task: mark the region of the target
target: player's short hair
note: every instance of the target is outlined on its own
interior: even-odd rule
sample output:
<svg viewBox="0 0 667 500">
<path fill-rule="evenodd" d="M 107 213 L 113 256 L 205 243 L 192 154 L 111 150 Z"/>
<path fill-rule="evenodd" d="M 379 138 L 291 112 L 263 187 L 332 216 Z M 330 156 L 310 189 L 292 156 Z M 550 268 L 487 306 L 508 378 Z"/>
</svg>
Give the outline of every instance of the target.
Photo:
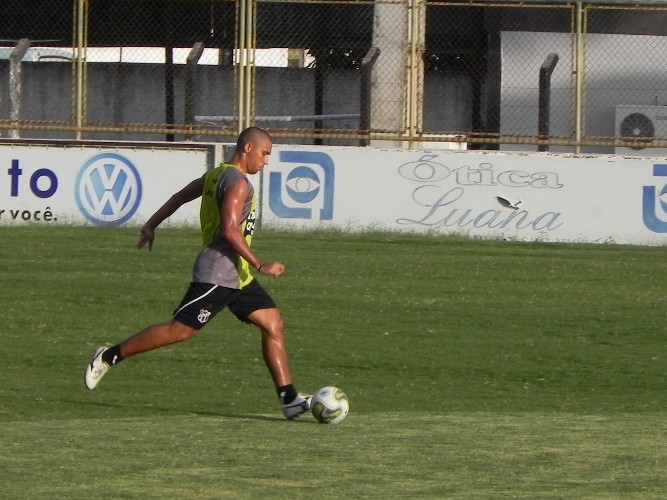
<svg viewBox="0 0 667 500">
<path fill-rule="evenodd" d="M 241 150 L 247 144 L 257 144 L 260 140 L 265 139 L 272 141 L 270 134 L 261 128 L 253 126 L 245 129 L 239 135 L 237 142 L 237 149 Z"/>
</svg>

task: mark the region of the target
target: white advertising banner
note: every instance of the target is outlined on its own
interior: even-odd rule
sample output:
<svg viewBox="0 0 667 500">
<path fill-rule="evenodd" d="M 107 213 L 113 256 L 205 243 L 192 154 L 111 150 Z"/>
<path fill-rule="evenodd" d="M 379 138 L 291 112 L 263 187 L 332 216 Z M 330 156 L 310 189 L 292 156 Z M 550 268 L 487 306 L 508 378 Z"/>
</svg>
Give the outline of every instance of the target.
<svg viewBox="0 0 667 500">
<path fill-rule="evenodd" d="M 583 156 L 542 153 L 454 152 L 394 151 L 363 148 L 328 148 L 275 146 L 269 166 L 264 170 L 262 217 L 263 223 L 305 228 L 322 227 L 362 230 L 366 228 L 420 232 L 432 232 L 529 241 L 578 242 L 608 242 L 636 244 L 667 244 L 667 166 L 663 160 L 614 156 Z"/>
<path fill-rule="evenodd" d="M 584 156 L 542 153 L 514 153 L 459 151 L 436 152 L 345 147 L 328 147 L 275 145 L 268 167 L 251 179 L 261 198 L 261 221 L 267 226 L 307 229 L 326 227 L 357 231 L 370 229 L 466 235 L 472 237 L 530 241 L 622 243 L 660 245 L 667 244 L 667 162 L 659 159 L 596 155 Z M 62 223 L 102 225 L 143 224 L 170 196 L 220 160 L 223 148 L 202 144 L 151 145 L 147 144 L 37 144 L 0 145 L 0 224 Z M 182 207 L 167 223 L 198 226 L 199 203 L 193 202 Z"/>
<path fill-rule="evenodd" d="M 56 223 L 106 225 L 141 224 L 174 193 L 206 170 L 210 147 L 168 147 L 133 144 L 127 147 L 110 144 L 77 145 L 51 143 L 43 144 L 0 145 L 0 224 Z M 199 204 L 194 202 L 183 207 L 169 220 L 182 224 L 198 224 Z"/>
</svg>

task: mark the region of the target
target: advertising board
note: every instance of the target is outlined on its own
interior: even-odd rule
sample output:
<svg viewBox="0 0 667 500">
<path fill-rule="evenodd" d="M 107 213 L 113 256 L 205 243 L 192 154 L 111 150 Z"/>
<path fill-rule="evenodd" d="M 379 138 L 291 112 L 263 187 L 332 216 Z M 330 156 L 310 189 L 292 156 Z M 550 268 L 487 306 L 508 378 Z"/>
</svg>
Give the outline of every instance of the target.
<svg viewBox="0 0 667 500">
<path fill-rule="evenodd" d="M 145 220 L 172 194 L 198 175 L 203 174 L 211 160 L 210 147 L 161 147 L 140 145 L 98 144 L 75 145 L 68 143 L 48 143 L 44 144 L 17 144 L 0 146 L 0 224 L 45 223 L 109 225 L 138 223 Z M 184 207 L 172 218 L 172 222 L 187 224 L 198 224 L 198 204 L 192 203 Z"/>
<path fill-rule="evenodd" d="M 302 230 L 322 228 L 356 231 L 377 230 L 423 232 L 528 241 L 614 243 L 661 245 L 667 243 L 667 163 L 660 159 L 606 155 L 577 156 L 564 154 L 463 151 L 388 150 L 370 148 L 275 145 L 268 166 L 250 179 L 261 199 L 260 216 L 262 225 Z M 226 147 L 200 144 L 46 144 L 0 145 L 0 224 L 43 224 L 140 225 L 175 192 L 224 158 Z M 198 226 L 199 203 L 193 201 L 180 209 L 165 224 Z"/>
<path fill-rule="evenodd" d="M 374 229 L 466 235 L 472 237 L 532 241 L 667 244 L 667 167 L 663 160 L 605 155 L 587 156 L 541 153 L 509 153 L 466 151 L 401 151 L 354 148 L 314 148 L 278 147 L 273 150 L 275 158 L 264 171 L 263 208 L 262 219 L 265 224 L 293 225 L 299 228 L 330 227 L 355 230 Z"/>
</svg>

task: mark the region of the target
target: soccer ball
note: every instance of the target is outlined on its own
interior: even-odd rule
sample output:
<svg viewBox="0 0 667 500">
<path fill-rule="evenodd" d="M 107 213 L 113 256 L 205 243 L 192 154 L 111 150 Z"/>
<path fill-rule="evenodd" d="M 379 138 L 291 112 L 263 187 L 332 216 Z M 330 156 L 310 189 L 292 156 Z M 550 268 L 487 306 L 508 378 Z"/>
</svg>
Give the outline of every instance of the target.
<svg viewBox="0 0 667 500">
<path fill-rule="evenodd" d="M 345 420 L 349 411 L 349 405 L 348 398 L 342 390 L 336 387 L 328 386 L 320 389 L 313 394 L 311 402 L 311 411 L 313 415 L 319 422 L 327 424 L 337 424 Z"/>
</svg>

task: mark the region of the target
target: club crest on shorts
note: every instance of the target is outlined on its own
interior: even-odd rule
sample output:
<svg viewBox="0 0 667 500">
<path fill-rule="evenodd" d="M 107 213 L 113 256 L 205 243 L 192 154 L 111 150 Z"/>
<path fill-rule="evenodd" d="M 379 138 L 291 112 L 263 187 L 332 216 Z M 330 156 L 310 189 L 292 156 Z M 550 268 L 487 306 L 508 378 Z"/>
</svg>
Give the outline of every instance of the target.
<svg viewBox="0 0 667 500">
<path fill-rule="evenodd" d="M 197 317 L 198 321 L 203 324 L 207 322 L 210 317 L 211 313 L 210 311 L 203 309 L 201 309 Z"/>
</svg>

